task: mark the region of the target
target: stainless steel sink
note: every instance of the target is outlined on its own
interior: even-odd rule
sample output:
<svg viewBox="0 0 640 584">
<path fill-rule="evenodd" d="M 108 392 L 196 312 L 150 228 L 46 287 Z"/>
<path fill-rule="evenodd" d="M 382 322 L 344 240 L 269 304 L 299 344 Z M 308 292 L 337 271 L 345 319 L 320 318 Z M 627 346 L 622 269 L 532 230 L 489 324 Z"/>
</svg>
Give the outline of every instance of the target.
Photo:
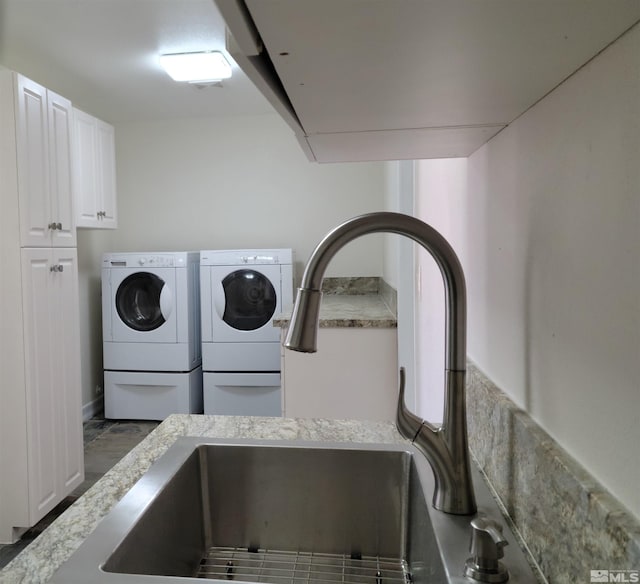
<svg viewBox="0 0 640 584">
<path fill-rule="evenodd" d="M 98 526 L 65 565 L 54 575 L 53 582 L 72 584 L 165 582 L 178 583 L 195 577 L 272 584 L 320 583 L 395 584 L 470 581 L 462 578 L 465 560 L 469 555 L 470 517 L 447 515 L 430 507 L 434 476 L 422 455 L 410 445 L 333 444 L 278 441 L 233 441 L 182 437 L 161 457 Z M 514 541 L 509 566 L 513 581 L 529 581 L 525 559 Z M 489 502 L 491 510 L 481 504 L 480 513 L 501 517 L 487 492 L 481 488 L 479 502 Z"/>
</svg>

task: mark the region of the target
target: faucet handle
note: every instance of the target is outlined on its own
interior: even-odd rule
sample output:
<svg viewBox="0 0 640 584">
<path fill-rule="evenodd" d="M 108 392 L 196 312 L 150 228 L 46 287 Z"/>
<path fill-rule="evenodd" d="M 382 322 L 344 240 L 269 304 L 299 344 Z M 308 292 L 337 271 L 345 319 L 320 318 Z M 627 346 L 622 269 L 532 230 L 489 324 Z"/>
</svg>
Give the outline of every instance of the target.
<svg viewBox="0 0 640 584">
<path fill-rule="evenodd" d="M 504 547 L 509 544 L 502 534 L 502 525 L 494 520 L 486 517 L 477 517 L 471 521 L 472 531 L 470 549 L 472 556 L 467 561 L 465 567 L 465 576 L 481 582 L 496 583 L 506 582 L 509 578 L 508 569 L 498 560 L 504 556 Z"/>
<path fill-rule="evenodd" d="M 406 376 L 404 367 L 400 367 L 400 384 L 397 404 L 396 421 L 396 426 L 400 434 L 405 438 L 414 441 L 418 434 L 423 424 L 423 420 L 418 417 L 407 409 L 404 401 L 405 391 Z"/>
</svg>

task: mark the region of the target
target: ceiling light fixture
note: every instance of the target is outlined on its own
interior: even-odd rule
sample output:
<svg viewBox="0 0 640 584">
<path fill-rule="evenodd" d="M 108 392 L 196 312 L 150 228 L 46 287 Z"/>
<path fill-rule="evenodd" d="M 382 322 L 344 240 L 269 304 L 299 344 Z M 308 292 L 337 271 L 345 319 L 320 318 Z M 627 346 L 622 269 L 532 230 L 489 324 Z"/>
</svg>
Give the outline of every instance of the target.
<svg viewBox="0 0 640 584">
<path fill-rule="evenodd" d="M 217 51 L 211 51 L 207 52 L 202 52 L 171 54 L 160 55 L 160 63 L 167 73 L 176 81 L 193 83 L 212 82 L 230 78 L 232 73 L 231 66 L 222 53 Z"/>
</svg>

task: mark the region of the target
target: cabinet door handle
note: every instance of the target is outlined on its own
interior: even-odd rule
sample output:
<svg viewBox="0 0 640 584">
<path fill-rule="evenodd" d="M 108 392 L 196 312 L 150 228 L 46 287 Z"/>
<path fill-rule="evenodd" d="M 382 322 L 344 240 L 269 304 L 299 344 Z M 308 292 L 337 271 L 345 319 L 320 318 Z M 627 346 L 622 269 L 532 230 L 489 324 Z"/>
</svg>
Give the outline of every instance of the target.
<svg viewBox="0 0 640 584">
<path fill-rule="evenodd" d="M 54 230 L 58 229 L 58 223 L 53 222 L 49 224 L 48 223 L 48 228 L 52 230 Z"/>
<path fill-rule="evenodd" d="M 56 229 L 58 230 L 62 230 L 62 224 L 59 222 L 57 222 L 56 225 Z"/>
<path fill-rule="evenodd" d="M 53 272 L 63 272 L 64 268 L 64 266 L 60 264 L 55 264 L 50 267 L 50 271 Z"/>
</svg>

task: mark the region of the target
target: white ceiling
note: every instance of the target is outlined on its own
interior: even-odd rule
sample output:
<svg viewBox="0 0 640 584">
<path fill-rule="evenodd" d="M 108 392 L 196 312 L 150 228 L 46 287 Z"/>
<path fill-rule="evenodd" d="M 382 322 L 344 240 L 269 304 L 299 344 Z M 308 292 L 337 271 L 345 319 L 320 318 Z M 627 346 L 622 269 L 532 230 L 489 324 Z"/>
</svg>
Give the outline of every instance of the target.
<svg viewBox="0 0 640 584">
<path fill-rule="evenodd" d="M 222 87 L 201 88 L 172 81 L 160 67 L 157 58 L 159 54 L 205 50 L 225 50 L 225 26 L 212 0 L 0 0 L 0 64 L 17 71 L 70 99 L 76 106 L 109 122 L 158 120 L 180 117 L 195 117 L 225 115 L 248 115 L 274 112 L 272 108 L 232 60 L 233 77 L 223 82 Z"/>
</svg>

